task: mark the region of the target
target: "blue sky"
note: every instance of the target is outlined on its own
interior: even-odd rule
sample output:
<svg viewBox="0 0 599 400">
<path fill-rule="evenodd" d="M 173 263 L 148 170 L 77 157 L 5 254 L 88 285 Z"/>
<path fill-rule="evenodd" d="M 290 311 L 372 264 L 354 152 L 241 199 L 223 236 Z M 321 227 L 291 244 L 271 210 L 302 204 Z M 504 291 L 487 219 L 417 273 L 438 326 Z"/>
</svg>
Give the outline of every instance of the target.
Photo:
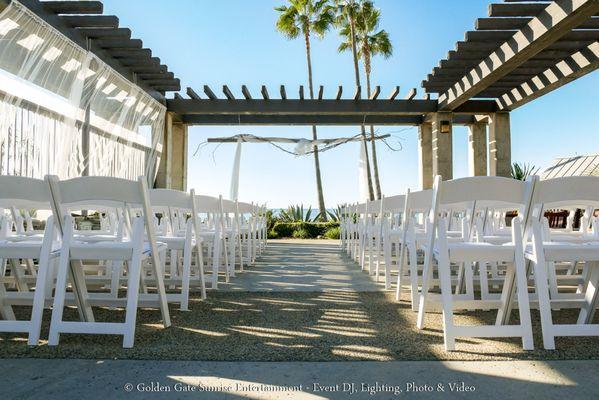
<svg viewBox="0 0 599 400">
<path fill-rule="evenodd" d="M 121 25 L 131 27 L 134 37 L 139 38 L 181 79 L 183 88 L 190 86 L 200 93 L 205 83 L 217 91 L 227 83 L 237 97 L 244 83 L 257 95 L 263 83 L 274 93 L 282 83 L 286 85 L 288 94 L 295 94 L 299 85 L 308 85 L 303 40 L 288 41 L 274 29 L 277 14 L 272 7 L 284 4 L 285 0 L 126 0 L 104 0 L 105 13 L 119 16 Z M 382 10 L 382 27 L 388 31 L 394 46 L 394 56 L 388 60 L 376 59 L 373 66 L 373 83 L 381 86 L 386 94 L 396 85 L 402 86 L 402 97 L 411 87 L 417 87 L 421 96 L 420 82 L 468 30 L 473 30 L 475 18 L 486 16 L 489 0 L 448 1 L 444 0 L 375 0 L 376 5 Z M 599 73 L 593 73 L 512 112 L 512 159 L 545 167 L 557 156 L 598 153 Z M 265 144 L 248 144 L 243 147 L 240 198 L 267 203 L 272 207 L 284 207 L 291 203 L 317 204 L 312 157 L 295 157 Z M 243 133 L 267 136 L 311 137 L 310 127 L 191 127 L 189 131 L 189 187 L 208 195 L 228 194 L 235 145 L 207 146 L 197 156 L 192 156 L 198 145 L 209 137 L 226 136 Z M 418 186 L 417 128 L 379 127 L 379 133 L 391 133 L 402 138 L 403 151 L 392 152 L 379 145 L 379 165 L 384 195 L 393 195 Z M 357 143 L 342 146 L 321 155 L 326 206 L 358 200 L 358 162 L 359 148 Z M 325 86 L 325 96 L 332 96 L 339 84 L 351 89 L 354 82 L 351 55 L 337 53 L 338 35 L 332 30 L 325 39 L 313 41 L 314 84 Z M 467 176 L 467 131 L 458 126 L 454 131 L 454 177 Z M 360 131 L 358 127 L 319 127 L 319 137 L 352 136 Z"/>
</svg>

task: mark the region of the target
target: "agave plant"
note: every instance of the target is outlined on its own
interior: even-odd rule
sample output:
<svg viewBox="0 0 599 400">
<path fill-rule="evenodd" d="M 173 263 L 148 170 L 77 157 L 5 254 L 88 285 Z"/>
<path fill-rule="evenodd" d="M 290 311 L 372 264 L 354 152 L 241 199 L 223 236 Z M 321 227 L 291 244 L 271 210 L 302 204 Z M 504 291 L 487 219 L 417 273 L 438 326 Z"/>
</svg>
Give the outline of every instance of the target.
<svg viewBox="0 0 599 400">
<path fill-rule="evenodd" d="M 305 211 L 303 204 L 298 205 L 292 205 L 287 208 L 287 210 L 281 210 L 279 217 L 280 221 L 285 222 L 311 222 L 312 208 L 310 207 Z"/>
<path fill-rule="evenodd" d="M 327 214 L 329 218 L 330 221 L 334 222 L 338 222 L 341 220 L 342 212 L 341 206 L 337 206 L 336 208 L 331 210 L 327 210 Z"/>
<path fill-rule="evenodd" d="M 533 165 L 525 163 L 516 163 L 518 162 L 512 164 L 511 169 L 511 174 L 512 178 L 524 181 L 530 176 L 534 175 L 538 173 L 539 169 Z"/>
</svg>

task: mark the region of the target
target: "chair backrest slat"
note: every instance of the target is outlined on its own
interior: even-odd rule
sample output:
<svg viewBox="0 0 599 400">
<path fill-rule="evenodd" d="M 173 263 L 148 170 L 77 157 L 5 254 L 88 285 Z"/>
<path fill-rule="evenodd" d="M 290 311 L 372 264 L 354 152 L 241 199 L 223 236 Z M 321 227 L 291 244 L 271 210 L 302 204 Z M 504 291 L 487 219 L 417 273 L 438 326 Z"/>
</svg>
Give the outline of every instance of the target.
<svg viewBox="0 0 599 400">
<path fill-rule="evenodd" d="M 149 194 L 152 207 L 165 207 L 181 209 L 191 210 L 191 197 L 189 193 L 181 191 L 169 189 L 151 189 Z"/>
<path fill-rule="evenodd" d="M 15 176 L 0 176 L 0 208 L 5 208 L 9 209 L 14 207 L 22 209 L 51 209 L 51 198 L 49 189 L 47 183 L 43 180 L 25 177 Z"/>
</svg>

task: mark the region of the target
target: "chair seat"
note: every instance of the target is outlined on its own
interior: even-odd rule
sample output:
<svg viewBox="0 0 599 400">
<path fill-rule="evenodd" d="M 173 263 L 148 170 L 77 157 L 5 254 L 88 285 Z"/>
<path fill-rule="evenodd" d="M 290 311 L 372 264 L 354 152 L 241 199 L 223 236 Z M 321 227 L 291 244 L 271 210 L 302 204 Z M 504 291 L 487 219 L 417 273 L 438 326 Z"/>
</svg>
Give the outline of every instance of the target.
<svg viewBox="0 0 599 400">
<path fill-rule="evenodd" d="M 129 241 L 117 242 L 112 241 L 88 243 L 86 242 L 76 241 L 70 244 L 70 253 L 71 259 L 86 260 L 84 259 L 107 260 L 122 260 L 131 258 L 133 251 L 133 243 Z M 151 254 L 151 250 L 149 242 L 144 242 L 143 253 L 144 256 L 148 256 Z M 165 243 L 157 242 L 158 252 L 166 250 L 167 246 Z"/>
<path fill-rule="evenodd" d="M 179 250 L 183 250 L 186 242 L 186 238 L 182 236 L 157 236 L 156 239 L 157 241 L 165 244 L 170 249 Z M 197 240 L 192 239 L 192 246 L 194 246 Z M 199 241 L 202 242 L 203 238 L 199 236 Z"/>
<path fill-rule="evenodd" d="M 489 243 L 497 245 L 501 245 L 502 244 L 511 242 L 512 238 L 510 233 L 510 235 L 504 235 L 500 234 L 498 235 L 484 235 L 483 237 L 483 241 Z"/>
<path fill-rule="evenodd" d="M 514 244 L 510 243 L 506 243 L 499 245 L 484 242 L 480 243 L 474 242 L 449 242 L 448 246 L 450 261 L 455 262 L 476 262 L 513 261 L 515 248 Z M 438 247 L 435 245 L 435 256 L 438 256 L 439 252 Z"/>
<path fill-rule="evenodd" d="M 543 248 L 544 254 L 546 261 L 599 261 L 599 241 L 580 243 L 560 242 L 543 242 Z M 532 258 L 533 254 L 532 247 L 532 243 L 526 246 L 526 256 Z"/>
<path fill-rule="evenodd" d="M 42 242 L 35 240 L 28 240 L 14 241 L 6 240 L 4 241 L 0 241 L 0 258 L 38 258 L 42 247 Z M 53 242 L 52 248 L 52 252 L 59 250 L 61 246 L 60 242 Z"/>
<path fill-rule="evenodd" d="M 81 234 L 77 234 L 73 236 L 76 241 L 91 243 L 98 242 L 103 242 L 116 241 L 117 239 L 118 238 L 114 235 L 108 234 L 99 234 L 95 235 L 89 234 L 79 235 Z"/>
</svg>

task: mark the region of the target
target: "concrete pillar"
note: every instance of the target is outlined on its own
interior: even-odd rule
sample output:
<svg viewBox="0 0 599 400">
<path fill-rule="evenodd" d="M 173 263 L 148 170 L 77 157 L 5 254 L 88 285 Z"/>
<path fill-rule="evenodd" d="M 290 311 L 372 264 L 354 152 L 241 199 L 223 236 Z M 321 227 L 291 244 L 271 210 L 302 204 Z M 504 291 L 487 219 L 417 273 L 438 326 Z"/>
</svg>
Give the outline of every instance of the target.
<svg viewBox="0 0 599 400">
<path fill-rule="evenodd" d="M 421 189 L 428 189 L 432 188 L 433 181 L 432 162 L 432 125 L 428 123 L 424 123 L 419 126 L 419 133 L 418 137 L 419 141 L 418 151 L 419 159 L 419 180 Z"/>
<path fill-rule="evenodd" d="M 187 126 L 174 120 L 174 114 L 167 112 L 165 119 L 165 125 L 163 142 L 162 147 L 162 153 L 156 181 L 156 187 L 174 189 L 187 191 L 187 151 L 188 133 Z"/>
<path fill-rule="evenodd" d="M 510 121 L 510 116 L 509 112 L 499 112 L 491 115 L 491 122 L 489 126 L 489 175 L 496 176 L 511 177 L 511 144 Z"/>
<path fill-rule="evenodd" d="M 173 124 L 172 137 L 172 162 L 171 169 L 172 173 L 171 184 L 172 189 L 187 191 L 186 183 L 187 179 L 187 126 L 179 123 L 177 124 Z"/>
<path fill-rule="evenodd" d="M 452 113 L 448 112 L 438 112 L 433 115 L 432 122 L 432 168 L 433 176 L 441 175 L 444 181 L 453 179 L 452 141 Z"/>
<path fill-rule="evenodd" d="M 470 176 L 487 176 L 487 131 L 485 123 L 476 123 L 468 126 L 468 149 L 469 171 Z"/>
</svg>

